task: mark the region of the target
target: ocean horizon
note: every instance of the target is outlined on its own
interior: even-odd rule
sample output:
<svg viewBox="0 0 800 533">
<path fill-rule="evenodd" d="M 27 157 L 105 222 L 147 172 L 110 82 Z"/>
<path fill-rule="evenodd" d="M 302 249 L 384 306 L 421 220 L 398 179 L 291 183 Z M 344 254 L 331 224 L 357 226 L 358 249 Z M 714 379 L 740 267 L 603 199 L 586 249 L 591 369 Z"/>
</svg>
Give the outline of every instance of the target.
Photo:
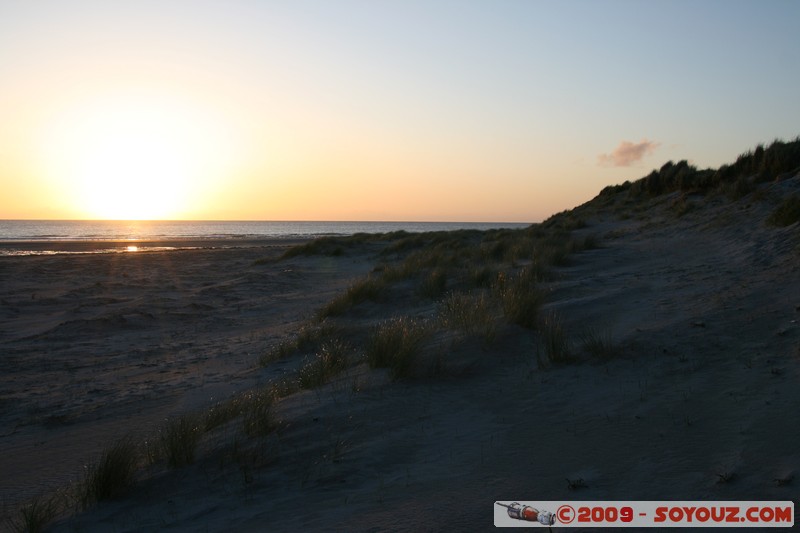
<svg viewBox="0 0 800 533">
<path fill-rule="evenodd" d="M 132 249 L 137 241 L 152 243 L 146 249 L 171 249 L 182 248 L 179 241 L 193 241 L 192 247 L 204 241 L 231 241 L 231 245 L 247 239 L 277 239 L 310 238 L 329 236 L 345 236 L 361 233 L 385 233 L 399 231 L 414 233 L 435 231 L 513 229 L 527 227 L 531 223 L 507 222 L 429 222 L 327 221 L 166 221 L 73 220 L 0 220 L 0 255 L 22 255 L 64 253 L 75 253 L 75 249 L 65 249 L 57 245 L 69 242 L 77 242 L 85 244 L 79 251 L 94 253 Z M 101 243 L 110 242 L 130 241 L 131 247 L 90 247 L 93 242 Z M 159 242 L 169 242 L 171 246 L 158 246 Z"/>
</svg>

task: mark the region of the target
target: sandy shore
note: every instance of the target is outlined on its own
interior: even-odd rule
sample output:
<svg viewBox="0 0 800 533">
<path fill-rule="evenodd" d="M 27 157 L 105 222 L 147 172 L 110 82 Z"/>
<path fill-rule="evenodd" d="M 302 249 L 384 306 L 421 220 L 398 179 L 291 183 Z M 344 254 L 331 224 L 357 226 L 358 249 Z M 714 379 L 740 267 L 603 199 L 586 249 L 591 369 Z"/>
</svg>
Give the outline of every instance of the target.
<svg viewBox="0 0 800 533">
<path fill-rule="evenodd" d="M 597 209 L 577 211 L 587 224 L 573 236 L 595 235 L 603 246 L 577 253 L 548 283 L 544 312 L 559 312 L 579 361 L 563 365 L 543 365 L 538 333 L 503 323 L 490 344 L 470 335 L 442 334 L 428 349 L 446 360 L 444 374 L 394 382 L 382 371 L 355 364 L 328 384 L 281 398 L 275 409 L 281 427 L 267 438 L 237 442 L 236 453 L 231 452 L 232 429 L 211 435 L 194 466 L 148 473 L 125 498 L 99 505 L 59 523 L 55 531 L 335 530 L 340 531 L 482 531 L 492 527 L 496 500 L 790 500 L 796 496 L 800 464 L 800 419 L 792 415 L 800 405 L 800 274 L 797 269 L 800 240 L 797 225 L 777 229 L 763 223 L 785 190 L 769 185 L 761 202 L 692 198 L 699 206 L 678 217 L 671 209 L 672 197 L 661 198 L 631 217 Z M 111 437 L 130 431 L 142 432 L 170 415 L 287 374 L 300 363 L 292 357 L 262 369 L 255 366 L 257 356 L 378 262 L 370 249 L 255 264 L 278 250 L 250 248 L 96 256 L 13 258 L 0 261 L 2 280 L 2 378 L 0 468 L 5 475 L 1 494 L 8 505 L 47 486 L 75 478 Z M 424 318 L 435 314 L 438 303 L 416 296 L 401 282 L 388 300 L 360 304 L 337 319 L 342 328 L 359 327 L 402 314 Z M 614 352 L 604 360 L 581 357 L 580 339 L 593 331 L 608 332 Z M 798 190 L 798 177 L 779 186 Z"/>
<path fill-rule="evenodd" d="M 121 240 L 87 239 L 79 240 L 66 239 L 58 240 L 0 240 L 0 258 L 4 255 L 20 255 L 61 253 L 74 254 L 119 252 L 166 251 L 193 249 L 209 249 L 254 248 L 283 248 L 301 243 L 309 239 L 290 237 L 278 239 L 248 238 L 211 239 L 207 238 L 201 239 L 190 238 L 147 240 L 135 239 Z"/>
<path fill-rule="evenodd" d="M 0 342 L 2 354 L 0 361 L 0 473 L 0 498 L 6 508 L 39 492 L 79 478 L 85 466 L 111 441 L 129 432 L 146 432 L 169 416 L 203 406 L 270 377 L 255 373 L 256 363 L 266 349 L 364 270 L 358 261 L 345 264 L 314 264 L 302 260 L 275 266 L 262 260 L 276 257 L 297 241 L 246 241 L 231 249 L 229 241 L 205 241 L 202 248 L 162 252 L 114 253 L 0 258 Z M 70 251 L 88 251 L 126 243 L 41 243 L 47 250 L 57 246 Z M 186 241 L 156 243 L 160 246 L 191 246 Z"/>
</svg>

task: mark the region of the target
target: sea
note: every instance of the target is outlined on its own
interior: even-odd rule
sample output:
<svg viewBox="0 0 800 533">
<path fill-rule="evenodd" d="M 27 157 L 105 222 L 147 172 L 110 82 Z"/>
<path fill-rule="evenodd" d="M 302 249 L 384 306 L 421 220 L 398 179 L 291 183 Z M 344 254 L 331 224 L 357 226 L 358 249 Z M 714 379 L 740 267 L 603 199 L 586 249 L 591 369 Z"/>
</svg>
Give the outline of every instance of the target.
<svg viewBox="0 0 800 533">
<path fill-rule="evenodd" d="M 337 221 L 333 222 L 315 221 L 156 221 L 0 220 L 0 256 L 15 256 L 72 253 L 98 253 L 180 249 L 201 247 L 205 244 L 217 246 L 235 246 L 239 243 L 264 239 L 290 239 L 353 235 L 357 233 L 385 233 L 403 230 L 411 233 L 460 230 L 514 229 L 528 227 L 529 223 L 507 222 L 379 222 Z"/>
</svg>

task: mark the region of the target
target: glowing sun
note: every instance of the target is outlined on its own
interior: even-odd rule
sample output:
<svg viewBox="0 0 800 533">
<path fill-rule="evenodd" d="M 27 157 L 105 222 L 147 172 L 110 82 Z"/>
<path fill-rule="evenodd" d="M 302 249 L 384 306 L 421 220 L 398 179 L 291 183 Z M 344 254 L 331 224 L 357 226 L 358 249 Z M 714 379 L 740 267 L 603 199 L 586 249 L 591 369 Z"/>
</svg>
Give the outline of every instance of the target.
<svg viewBox="0 0 800 533">
<path fill-rule="evenodd" d="M 177 218 L 215 177 L 213 172 L 222 169 L 230 155 L 229 144 L 221 133 L 224 128 L 203 111 L 181 100 L 163 95 L 144 93 L 117 93 L 75 104 L 53 121 L 46 144 L 48 172 L 66 182 L 70 200 L 77 210 L 90 218 L 135 220 Z"/>
</svg>

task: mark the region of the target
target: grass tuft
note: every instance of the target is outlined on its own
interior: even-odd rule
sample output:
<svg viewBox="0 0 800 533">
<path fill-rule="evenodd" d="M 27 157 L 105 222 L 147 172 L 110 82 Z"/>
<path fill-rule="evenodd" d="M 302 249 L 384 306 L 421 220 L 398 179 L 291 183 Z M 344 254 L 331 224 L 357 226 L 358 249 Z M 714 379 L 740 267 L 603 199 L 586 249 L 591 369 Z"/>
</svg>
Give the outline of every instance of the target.
<svg viewBox="0 0 800 533">
<path fill-rule="evenodd" d="M 277 426 L 272 408 L 274 401 L 273 395 L 268 390 L 262 389 L 249 392 L 242 399 L 243 430 L 245 434 L 251 437 L 262 436 L 266 435 L 273 431 Z"/>
<path fill-rule="evenodd" d="M 617 355 L 618 351 L 613 341 L 610 331 L 591 328 L 584 333 L 581 337 L 581 342 L 583 350 L 593 357 L 602 360 L 608 360 Z"/>
<path fill-rule="evenodd" d="M 299 384 L 302 389 L 312 389 L 327 383 L 334 376 L 343 370 L 347 365 L 347 354 L 349 350 L 348 346 L 342 341 L 338 339 L 333 339 L 324 343 L 314 358 L 304 364 L 298 371 L 298 378 Z"/>
<path fill-rule="evenodd" d="M 193 416 L 185 415 L 168 422 L 161 432 L 161 442 L 163 450 L 168 462 L 169 466 L 176 468 L 194 463 L 196 450 L 201 434 L 197 421 Z"/>
<path fill-rule="evenodd" d="M 377 301 L 383 299 L 388 283 L 385 278 L 369 276 L 352 285 L 345 293 L 328 303 L 319 313 L 319 318 L 322 319 L 329 317 L 341 315 L 354 306 L 366 300 Z"/>
<path fill-rule="evenodd" d="M 243 409 L 243 404 L 242 397 L 237 395 L 227 400 L 218 402 L 206 411 L 204 429 L 207 433 L 241 416 Z"/>
<path fill-rule="evenodd" d="M 307 242 L 303 244 L 294 246 L 286 250 L 282 255 L 280 259 L 286 259 L 301 256 L 311 256 L 318 255 L 336 257 L 344 255 L 345 250 L 357 245 L 367 242 L 378 237 L 367 234 L 361 233 L 345 237 L 335 236 L 321 237 Z"/>
<path fill-rule="evenodd" d="M 336 326 L 324 322 L 320 324 L 310 324 L 302 327 L 294 337 L 282 340 L 271 348 L 259 358 L 259 365 L 265 367 L 277 360 L 284 359 L 303 352 L 312 352 L 318 349 L 326 340 L 336 336 L 339 330 Z"/>
<path fill-rule="evenodd" d="M 688 199 L 686 194 L 682 193 L 674 199 L 670 205 L 670 208 L 677 217 L 681 217 L 690 212 L 695 208 L 694 204 Z"/>
<path fill-rule="evenodd" d="M 486 266 L 474 266 L 469 272 L 469 279 L 474 286 L 480 288 L 489 288 L 497 278 L 497 272 Z"/>
<path fill-rule="evenodd" d="M 741 175 L 734 181 L 723 186 L 724 191 L 731 200 L 738 200 L 748 195 L 756 190 L 756 186 L 755 181 L 744 175 Z"/>
<path fill-rule="evenodd" d="M 796 222 L 800 221 L 800 195 L 795 194 L 788 197 L 772 212 L 767 221 L 771 225 L 779 227 L 786 227 Z"/>
<path fill-rule="evenodd" d="M 272 347 L 259 358 L 259 366 L 266 367 L 276 361 L 287 358 L 294 354 L 298 349 L 296 340 L 283 340 Z"/>
<path fill-rule="evenodd" d="M 560 316 L 554 312 L 543 317 L 539 326 L 543 346 L 546 357 L 551 364 L 564 364 L 572 361 L 570 350 L 569 340 L 567 334 Z"/>
<path fill-rule="evenodd" d="M 540 308 L 544 300 L 543 292 L 538 288 L 531 270 L 525 269 L 515 275 L 509 276 L 499 275 L 496 285 L 496 290 L 501 300 L 505 316 L 509 322 L 531 329 L 536 328 Z"/>
<path fill-rule="evenodd" d="M 17 511 L 16 516 L 8 518 L 8 524 L 11 530 L 20 533 L 39 533 L 44 531 L 47 527 L 56 517 L 59 511 L 59 507 L 53 498 L 38 497 L 32 500 Z"/>
<path fill-rule="evenodd" d="M 87 475 L 84 484 L 84 504 L 87 505 L 92 502 L 108 500 L 119 497 L 133 484 L 137 467 L 139 461 L 137 449 L 130 438 L 123 438 L 106 449 L 98 463 L 88 468 Z"/>
<path fill-rule="evenodd" d="M 420 343 L 428 335 L 428 329 L 422 322 L 406 317 L 402 317 L 387 321 L 377 326 L 368 341 L 366 354 L 369 365 L 373 368 L 389 368 L 391 376 L 395 379 L 409 378 L 414 375 L 417 353 Z"/>
<path fill-rule="evenodd" d="M 283 380 L 274 383 L 267 389 L 255 389 L 235 396 L 225 401 L 218 403 L 207 412 L 205 418 L 205 431 L 207 432 L 241 417 L 243 432 L 250 437 L 267 435 L 277 427 L 272 408 L 275 400 L 293 393 L 297 391 L 297 383 L 289 380 Z"/>
<path fill-rule="evenodd" d="M 470 335 L 474 334 L 482 336 L 486 341 L 490 341 L 495 335 L 495 324 L 490 301 L 483 293 L 475 294 L 458 292 L 449 294 L 441 303 L 439 307 L 439 318 L 444 326 L 462 331 Z"/>
<path fill-rule="evenodd" d="M 435 268 L 428 273 L 428 274 L 422 281 L 419 288 L 419 292 L 423 297 L 432 298 L 437 298 L 443 295 L 446 289 L 447 281 L 447 273 L 445 269 L 441 268 Z"/>
</svg>

